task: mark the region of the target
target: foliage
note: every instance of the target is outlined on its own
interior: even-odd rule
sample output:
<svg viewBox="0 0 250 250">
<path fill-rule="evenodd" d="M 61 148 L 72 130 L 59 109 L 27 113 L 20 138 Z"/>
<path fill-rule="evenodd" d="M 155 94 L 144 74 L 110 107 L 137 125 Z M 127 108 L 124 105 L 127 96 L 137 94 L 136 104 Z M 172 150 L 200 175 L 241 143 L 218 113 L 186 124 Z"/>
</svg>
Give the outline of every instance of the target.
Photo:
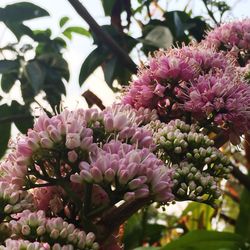
<svg viewBox="0 0 250 250">
<path fill-rule="evenodd" d="M 5 104 L 0 106 L 2 111 L 0 125 L 5 134 L 1 138 L 1 145 L 0 158 L 5 153 L 9 139 L 11 123 L 14 122 L 17 128 L 24 134 L 33 123 L 33 115 L 31 109 L 31 104 L 38 101 L 36 98 L 39 94 L 44 93 L 44 98 L 48 103 L 47 107 L 43 107 L 49 113 L 54 113 L 60 105 L 61 100 L 61 96 L 66 94 L 65 89 L 65 85 L 69 80 L 69 73 L 68 64 L 63 57 L 63 53 L 67 46 L 67 38 L 71 39 L 74 32 L 85 36 L 89 36 L 89 32 L 82 27 L 72 26 L 66 26 L 69 19 L 65 16 L 60 20 L 61 34 L 54 38 L 50 29 L 42 30 L 32 30 L 27 26 L 23 24 L 24 21 L 49 15 L 48 12 L 36 5 L 26 2 L 21 2 L 13 4 L 0 9 L 1 15 L 0 19 L 15 36 L 18 42 L 7 45 L 1 48 L 0 72 L 1 76 L 1 88 L 6 93 L 10 92 L 14 85 L 19 84 L 23 102 L 22 104 L 13 100 L 9 107 Z M 30 43 L 24 44 L 19 41 L 24 36 L 29 37 Z"/>
</svg>

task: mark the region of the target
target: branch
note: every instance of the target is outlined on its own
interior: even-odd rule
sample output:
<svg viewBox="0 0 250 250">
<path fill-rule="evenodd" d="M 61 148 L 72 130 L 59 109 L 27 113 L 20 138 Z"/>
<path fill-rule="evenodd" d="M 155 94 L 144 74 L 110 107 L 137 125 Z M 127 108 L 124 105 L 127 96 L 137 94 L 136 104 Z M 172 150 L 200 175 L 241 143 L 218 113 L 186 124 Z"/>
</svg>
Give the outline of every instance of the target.
<svg viewBox="0 0 250 250">
<path fill-rule="evenodd" d="M 108 46 L 112 52 L 114 52 L 123 63 L 132 73 L 136 73 L 137 71 L 137 67 L 136 65 L 124 50 L 116 43 L 114 39 L 105 32 L 94 19 L 88 12 L 86 8 L 81 4 L 79 0 L 68 0 L 68 1 L 73 7 L 76 11 L 88 24 L 91 30 L 102 40 L 104 44 Z"/>
<path fill-rule="evenodd" d="M 111 209 L 106 213 L 98 224 L 103 228 L 106 228 L 103 232 L 102 239 L 105 241 L 108 235 L 113 232 L 122 224 L 133 214 L 136 212 L 148 203 L 151 199 L 151 197 L 147 197 L 145 198 L 141 198 L 134 200 L 136 201 L 129 202 L 125 202 L 124 204 L 117 208 L 116 207 Z"/>
</svg>

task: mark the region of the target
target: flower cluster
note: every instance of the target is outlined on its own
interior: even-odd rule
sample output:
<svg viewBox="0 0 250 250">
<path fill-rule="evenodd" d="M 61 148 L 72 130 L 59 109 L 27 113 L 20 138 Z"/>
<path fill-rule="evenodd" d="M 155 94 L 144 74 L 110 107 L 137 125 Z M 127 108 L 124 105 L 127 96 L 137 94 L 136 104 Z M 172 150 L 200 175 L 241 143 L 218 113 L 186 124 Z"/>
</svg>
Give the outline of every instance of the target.
<svg viewBox="0 0 250 250">
<path fill-rule="evenodd" d="M 229 75 L 223 74 L 221 72 L 216 75 L 211 75 L 199 76 L 198 78 L 188 90 L 188 98 L 184 105 L 185 110 L 191 112 L 193 117 L 195 117 L 202 124 L 210 123 L 208 125 L 214 125 L 228 131 L 231 141 L 235 144 L 239 143 L 238 139 L 240 135 L 249 130 L 250 126 L 250 118 L 249 114 L 250 108 L 249 102 L 250 94 L 250 86 L 244 82 L 236 75 L 234 78 Z"/>
<path fill-rule="evenodd" d="M 201 74 L 207 73 L 211 70 L 221 69 L 224 70 L 231 64 L 231 61 L 221 53 L 216 52 L 212 49 L 208 49 L 197 45 L 185 46 L 181 48 L 173 48 L 165 52 L 161 51 L 157 52 L 154 57 L 150 58 L 149 64 L 143 67 L 140 71 L 137 79 L 132 82 L 130 87 L 122 100 L 124 104 L 129 104 L 137 109 L 141 107 L 154 109 L 165 108 L 171 105 L 174 97 L 172 96 L 179 92 L 179 87 L 185 86 L 187 82 L 191 81 Z"/>
<path fill-rule="evenodd" d="M 156 109 L 159 116 L 162 121 L 169 121 L 173 119 L 181 119 L 185 121 L 198 122 L 203 126 L 209 129 L 216 128 L 217 132 L 225 131 L 230 134 L 230 139 L 235 143 L 239 143 L 239 137 L 249 129 L 248 125 L 250 120 L 249 111 L 250 106 L 249 99 L 250 88 L 243 79 L 243 73 L 238 70 L 232 57 L 224 54 L 223 52 L 218 52 L 213 48 L 209 48 L 204 45 L 191 44 L 180 48 L 172 48 L 165 52 L 161 51 L 157 52 L 154 57 L 150 59 L 148 65 L 141 69 L 137 79 L 133 81 L 124 96 L 122 101 L 137 109 L 143 107 L 152 109 Z"/>
<path fill-rule="evenodd" d="M 54 218 L 46 218 L 45 213 L 42 211 L 32 212 L 28 210 L 24 210 L 23 212 L 16 215 L 17 220 L 13 220 L 9 222 L 10 227 L 13 234 L 10 236 L 14 239 L 25 239 L 23 240 L 18 240 L 6 239 L 4 248 L 2 245 L 2 249 L 11 249 L 8 247 L 12 246 L 16 249 L 23 249 L 22 247 L 29 249 L 42 249 L 40 248 L 49 249 L 91 249 L 95 250 L 99 249 L 99 244 L 95 240 L 95 235 L 91 232 L 87 234 L 83 231 L 76 228 L 73 224 L 69 224 L 60 217 Z"/>
<path fill-rule="evenodd" d="M 144 127 L 144 125 L 157 119 L 156 111 L 142 108 L 135 110 L 130 105 L 114 105 L 102 111 L 94 109 L 70 111 L 65 110 L 60 114 L 50 117 L 43 115 L 36 121 L 34 128 L 29 130 L 26 136 L 19 137 L 15 147 L 7 158 L 1 165 L 0 191 L 3 189 L 3 221 L 9 213 L 16 219 L 9 222 L 11 237 L 6 239 L 3 248 L 11 246 L 19 248 L 72 249 L 97 249 L 97 245 L 90 240 L 92 233 L 87 234 L 72 227 L 67 221 L 73 222 L 88 231 L 94 229 L 98 231 L 99 226 L 102 231 L 104 226 L 98 224 L 102 215 L 104 215 L 107 209 L 115 209 L 118 203 L 122 201 L 121 209 L 129 204 L 145 199 L 145 202 L 152 202 L 167 203 L 175 198 L 172 193 L 173 182 L 172 177 L 173 173 L 153 152 L 156 148 L 151 131 Z M 20 214 L 14 215 L 24 210 L 32 208 L 39 212 L 33 212 L 27 210 Z M 42 243 L 50 243 L 47 247 Z M 19 244 L 15 239 L 20 239 Z M 11 183 L 7 188 L 7 182 Z M 99 237 L 97 241 L 103 241 Z"/>
<path fill-rule="evenodd" d="M 33 206 L 33 198 L 31 194 L 26 191 L 24 191 L 20 190 L 17 186 L 4 181 L 0 181 L 0 201 L 1 205 L 0 212 L 0 222 L 2 222 L 5 217 L 6 216 L 10 214 L 19 212 L 25 209 L 31 209 Z"/>
<path fill-rule="evenodd" d="M 174 183 L 173 192 L 175 197 L 181 200 L 186 200 L 188 199 L 206 202 L 213 205 L 214 201 L 220 196 L 219 182 L 221 178 L 227 178 L 231 170 L 230 162 L 220 151 L 213 146 L 214 142 L 205 135 L 199 131 L 198 127 L 193 125 L 189 125 L 180 120 L 173 120 L 167 124 L 160 123 L 156 124 L 153 121 L 149 126 L 156 131 L 154 137 L 156 141 L 158 154 L 160 158 L 167 162 L 171 167 L 174 173 L 173 175 Z"/>
<path fill-rule="evenodd" d="M 112 141 L 105 144 L 102 151 L 101 150 L 95 160 L 90 164 L 83 162 L 80 167 L 81 171 L 71 176 L 71 181 L 78 183 L 95 183 L 101 186 L 107 193 L 111 193 L 113 197 L 118 197 L 122 194 L 121 198 L 127 201 L 139 198 L 143 198 L 151 195 L 155 201 L 162 202 L 167 202 L 174 198 L 171 191 L 172 184 L 171 177 L 171 173 L 157 157 L 146 148 L 142 149 L 135 149 L 130 145 L 116 141 Z M 113 190 L 109 189 L 112 184 Z"/>
<path fill-rule="evenodd" d="M 213 47 L 219 50 L 221 50 L 230 51 L 232 55 L 236 55 L 236 57 L 238 57 L 238 53 L 249 53 L 250 47 L 250 19 L 245 19 L 241 21 L 237 21 L 226 23 L 214 29 L 209 32 L 208 33 L 203 42 L 206 46 L 211 47 Z"/>
</svg>

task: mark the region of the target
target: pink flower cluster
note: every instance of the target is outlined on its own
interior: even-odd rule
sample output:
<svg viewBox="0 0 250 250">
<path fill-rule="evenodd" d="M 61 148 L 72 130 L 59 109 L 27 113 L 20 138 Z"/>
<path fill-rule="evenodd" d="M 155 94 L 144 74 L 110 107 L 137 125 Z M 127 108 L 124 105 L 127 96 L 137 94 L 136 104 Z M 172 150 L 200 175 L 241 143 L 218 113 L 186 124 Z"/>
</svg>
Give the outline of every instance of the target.
<svg viewBox="0 0 250 250">
<path fill-rule="evenodd" d="M 250 50 L 250 20 L 249 18 L 241 21 L 235 21 L 227 23 L 224 24 L 210 31 L 205 38 L 204 43 L 205 44 L 210 47 L 214 47 L 220 50 L 238 50 L 233 52 L 235 53 L 239 52 L 239 50 L 248 51 Z"/>
<path fill-rule="evenodd" d="M 250 118 L 249 114 L 250 110 L 250 86 L 235 75 L 234 77 L 229 74 L 223 74 L 220 72 L 215 75 L 207 74 L 209 75 L 199 76 L 197 79 L 189 89 L 188 92 L 188 98 L 184 105 L 185 110 L 189 111 L 196 119 L 202 123 L 206 123 L 208 119 L 210 123 L 229 131 L 231 139 L 236 145 L 240 142 L 236 139 L 242 134 L 250 129 Z"/>
<path fill-rule="evenodd" d="M 249 112 L 250 106 L 249 99 L 250 91 L 249 87 L 243 78 L 243 73 L 239 71 L 232 57 L 203 45 L 192 44 L 178 48 L 172 48 L 165 52 L 161 51 L 157 52 L 153 58 L 150 58 L 148 65 L 141 69 L 137 79 L 133 81 L 124 96 L 122 102 L 128 104 L 137 109 L 143 107 L 145 108 L 156 109 L 161 120 L 165 121 L 169 121 L 177 118 L 186 121 L 190 120 L 199 122 L 203 126 L 219 126 L 219 129 L 229 132 L 231 138 L 234 143 L 239 143 L 239 136 L 248 131 L 250 118 Z M 248 25 L 248 19 L 236 26 L 244 27 Z"/>
<path fill-rule="evenodd" d="M 5 242 L 5 246 L 2 246 L 0 249 L 11 249 L 8 247 L 12 246 L 16 249 L 22 249 L 22 246 L 28 249 L 28 245 L 34 249 L 77 249 L 92 249 L 94 250 L 99 249 L 99 244 L 95 242 L 95 235 L 91 232 L 87 234 L 83 231 L 78 229 L 72 224 L 70 224 L 59 217 L 55 218 L 47 218 L 43 211 L 32 212 L 28 210 L 24 210 L 23 212 L 16 215 L 17 220 L 13 220 L 9 222 L 12 233 L 11 237 L 19 240 L 15 240 L 7 239 Z M 43 239 L 47 239 L 44 243 Z M 50 244 L 46 243 L 50 241 Z"/>
<path fill-rule="evenodd" d="M 0 222 L 2 222 L 4 218 L 4 216 L 6 216 L 10 214 L 19 212 L 25 209 L 32 209 L 33 207 L 33 198 L 31 194 L 26 191 L 21 191 L 17 185 L 11 184 L 5 181 L 0 181 L 0 193 L 1 209 L 4 211 L 0 211 Z"/>
<path fill-rule="evenodd" d="M 173 172 L 166 168 L 161 160 L 160 160 L 146 148 L 142 149 L 136 149 L 132 146 L 118 141 L 112 141 L 103 145 L 103 150 L 99 152 L 94 161 L 89 164 L 83 161 L 79 167 L 81 171 L 71 176 L 71 182 L 82 183 L 86 182 L 91 183 L 95 183 L 103 187 L 104 191 L 108 184 L 113 186 L 113 190 L 109 192 L 119 197 L 119 193 L 123 195 L 123 199 L 127 201 L 139 198 L 143 198 L 150 195 L 155 201 L 163 202 L 167 202 L 174 198 L 171 190 L 172 184 L 171 177 Z"/>
<path fill-rule="evenodd" d="M 205 74 L 211 71 L 213 72 L 219 69 L 224 70 L 232 64 L 229 58 L 225 57 L 222 53 L 216 52 L 212 49 L 211 49 L 194 44 L 180 48 L 172 48 L 165 52 L 161 51 L 157 52 L 153 58 L 150 58 L 148 65 L 144 66 L 140 71 L 137 79 L 133 81 L 124 96 L 122 102 L 128 104 L 137 109 L 141 107 L 153 109 L 157 109 L 159 115 L 162 116 L 171 115 L 169 111 L 176 112 L 179 108 L 179 102 L 183 103 L 183 89 L 189 86 L 189 82 L 191 82 L 200 75 Z"/>
<path fill-rule="evenodd" d="M 3 216 L 2 220 L 6 219 L 7 215 L 11 214 L 15 220 L 9 222 L 11 232 L 1 249 L 11 246 L 16 249 L 22 247 L 52 249 L 69 249 L 73 248 L 84 249 L 97 249 L 97 244 L 93 243 L 95 237 L 90 233 L 86 236 L 84 232 L 74 228 L 66 220 L 73 221 L 85 228 L 83 221 L 91 214 L 94 224 L 100 220 L 100 216 L 104 213 L 103 206 L 114 210 L 116 204 L 120 202 L 129 204 L 143 198 L 149 202 L 167 203 L 173 199 L 172 188 L 172 172 L 153 152 L 156 148 L 151 131 L 145 128 L 144 124 L 157 119 L 156 111 L 142 108 L 135 110 L 129 105 L 114 105 L 102 111 L 94 109 L 70 111 L 65 110 L 61 113 L 50 118 L 43 114 L 36 122 L 33 129 L 29 129 L 27 135 L 18 138 L 16 146 L 0 167 L 1 174 L 0 181 L 0 199 L 1 193 L 6 202 L 0 212 Z M 33 213 L 29 210 L 22 210 L 32 208 L 37 211 Z M 19 244 L 15 239 L 20 239 Z M 43 244 L 48 241 L 49 245 Z M 16 215 L 20 211 L 24 212 Z M 96 225 L 93 225 L 88 231 Z"/>
</svg>

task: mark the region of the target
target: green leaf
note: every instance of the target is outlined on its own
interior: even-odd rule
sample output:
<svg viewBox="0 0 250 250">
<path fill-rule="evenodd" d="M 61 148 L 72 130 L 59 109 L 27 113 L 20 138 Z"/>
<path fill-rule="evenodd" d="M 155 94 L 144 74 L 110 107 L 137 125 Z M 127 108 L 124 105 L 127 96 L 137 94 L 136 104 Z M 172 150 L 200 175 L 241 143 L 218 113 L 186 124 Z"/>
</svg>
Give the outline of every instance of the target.
<svg viewBox="0 0 250 250">
<path fill-rule="evenodd" d="M 196 202 L 191 202 L 185 209 L 182 214 L 182 216 L 186 216 L 190 214 L 190 217 L 186 223 L 187 224 L 185 224 L 188 230 L 205 229 L 210 230 L 211 228 L 211 221 L 214 214 L 214 208 L 206 204 L 204 204 Z"/>
<path fill-rule="evenodd" d="M 94 72 L 94 70 L 104 62 L 108 55 L 108 52 L 99 48 L 97 48 L 91 52 L 87 57 L 83 63 L 80 70 L 79 81 L 80 86 L 83 84 L 90 75 L 90 74 Z"/>
<path fill-rule="evenodd" d="M 118 60 L 117 57 L 114 57 L 112 58 L 104 64 L 103 69 L 104 73 L 104 77 L 107 84 L 112 88 L 112 82 L 113 84 L 115 70 L 117 63 Z"/>
<path fill-rule="evenodd" d="M 174 12 L 174 21 L 176 29 L 176 36 L 178 37 L 182 37 L 184 33 L 184 30 L 182 21 L 179 16 L 178 13 L 179 12 Z"/>
<path fill-rule="evenodd" d="M 0 120 L 0 129 L 1 133 L 0 140 L 0 158 L 4 155 L 7 149 L 8 144 L 10 136 L 11 126 L 11 122 L 9 121 L 5 122 L 1 122 Z M 10 109 L 8 105 L 5 104 L 0 106 L 0 118 L 3 118 L 10 115 Z"/>
<path fill-rule="evenodd" d="M 4 8 L 0 8 L 0 21 L 7 22 L 5 21 L 12 22 L 19 22 L 45 16 L 49 16 L 48 12 L 42 8 L 34 4 L 27 2 L 19 2 L 21 3 L 17 3 L 9 5 L 8 5 Z"/>
<path fill-rule="evenodd" d="M 72 39 L 72 33 L 75 33 L 89 37 L 90 37 L 90 35 L 89 31 L 84 28 L 76 26 L 71 26 L 73 27 L 69 27 L 64 30 L 63 33 L 67 38 Z"/>
<path fill-rule="evenodd" d="M 163 48 L 167 49 L 167 48 L 171 47 L 171 46 L 173 42 L 173 37 L 171 32 L 169 28 L 161 25 L 157 25 L 146 35 L 145 39 L 141 39 L 141 43 L 142 41 L 143 43 L 151 46 L 155 46 L 157 48 Z"/>
<path fill-rule="evenodd" d="M 0 60 L 0 74 L 10 73 L 13 72 L 17 72 L 19 67 L 19 61 L 17 60 Z"/>
<path fill-rule="evenodd" d="M 187 22 L 191 22 L 189 23 L 193 24 L 192 27 L 189 28 L 189 33 L 199 42 L 204 38 L 205 32 L 207 29 L 208 31 L 209 25 L 204 21 L 200 19 L 202 18 L 198 17 L 196 17 L 191 19 Z"/>
<path fill-rule="evenodd" d="M 217 250 L 246 250 L 246 248 L 243 240 L 241 236 L 236 234 L 230 233 L 211 231 L 204 231 L 200 230 L 200 231 L 196 230 L 198 231 L 192 231 L 172 242 L 161 248 L 161 250 Z"/>
<path fill-rule="evenodd" d="M 151 224 L 147 223 L 145 227 L 145 233 L 144 238 L 151 244 L 152 244 L 159 241 L 162 237 L 163 233 L 166 228 L 164 225 L 156 224 Z"/>
<path fill-rule="evenodd" d="M 9 92 L 11 88 L 12 88 L 16 81 L 18 77 L 17 73 L 13 72 L 15 73 L 7 73 L 2 75 L 1 82 L 1 87 L 4 92 Z"/>
<path fill-rule="evenodd" d="M 16 126 L 21 133 L 26 133 L 28 129 L 32 127 L 33 123 L 33 117 L 30 113 L 29 106 L 28 107 L 23 105 L 21 105 L 17 102 L 16 101 L 12 101 L 10 108 L 11 110 L 11 114 L 13 115 L 17 115 L 21 114 L 26 118 L 14 120 L 14 122 Z"/>
<path fill-rule="evenodd" d="M 12 32 L 14 34 L 18 41 L 20 40 L 20 39 L 23 35 L 27 35 L 31 37 L 33 36 L 32 30 L 30 28 L 23 24 L 18 22 L 14 22 L 6 21 L 5 24 Z"/>
<path fill-rule="evenodd" d="M 61 18 L 59 24 L 61 28 L 69 21 L 69 17 L 65 16 Z"/>
<path fill-rule="evenodd" d="M 54 111 L 59 107 L 61 100 L 61 95 L 64 94 L 65 94 L 65 87 L 63 82 L 59 79 L 57 79 L 57 81 L 50 82 L 46 82 L 46 84 L 44 88 L 44 90 L 46 94 L 46 98 L 49 103 L 51 107 Z"/>
<path fill-rule="evenodd" d="M 47 66 L 47 67 L 52 68 L 53 71 L 57 71 L 61 76 L 59 76 L 59 79 L 61 79 L 61 77 L 65 78 L 68 82 L 69 78 L 69 73 L 68 64 L 63 58 L 61 54 L 55 53 L 45 53 L 47 54 L 42 54 L 36 58 L 38 60 Z M 55 72 L 51 73 L 54 74 L 54 73 Z"/>
<path fill-rule="evenodd" d="M 244 189 L 241 196 L 240 203 L 240 211 L 236 224 L 236 230 L 235 228 L 236 233 L 237 233 L 243 236 L 246 240 L 250 241 L 250 202 L 250 192 L 246 189 Z"/>
<path fill-rule="evenodd" d="M 142 222 L 141 224 L 142 217 L 140 213 L 136 213 L 131 217 L 129 219 L 125 225 L 124 238 L 123 243 L 124 241 L 124 249 L 127 250 L 131 250 L 138 246 L 140 246 L 141 240 L 143 237 L 143 233 Z"/>
<path fill-rule="evenodd" d="M 117 0 L 102 0 L 102 3 L 105 15 L 107 16 L 111 16 L 113 7 L 116 1 Z"/>
<path fill-rule="evenodd" d="M 32 60 L 28 62 L 25 68 L 25 71 L 30 84 L 33 89 L 35 94 L 38 94 L 39 92 L 42 88 L 45 78 L 45 71 L 41 64 L 37 61 L 36 60 Z"/>
</svg>

